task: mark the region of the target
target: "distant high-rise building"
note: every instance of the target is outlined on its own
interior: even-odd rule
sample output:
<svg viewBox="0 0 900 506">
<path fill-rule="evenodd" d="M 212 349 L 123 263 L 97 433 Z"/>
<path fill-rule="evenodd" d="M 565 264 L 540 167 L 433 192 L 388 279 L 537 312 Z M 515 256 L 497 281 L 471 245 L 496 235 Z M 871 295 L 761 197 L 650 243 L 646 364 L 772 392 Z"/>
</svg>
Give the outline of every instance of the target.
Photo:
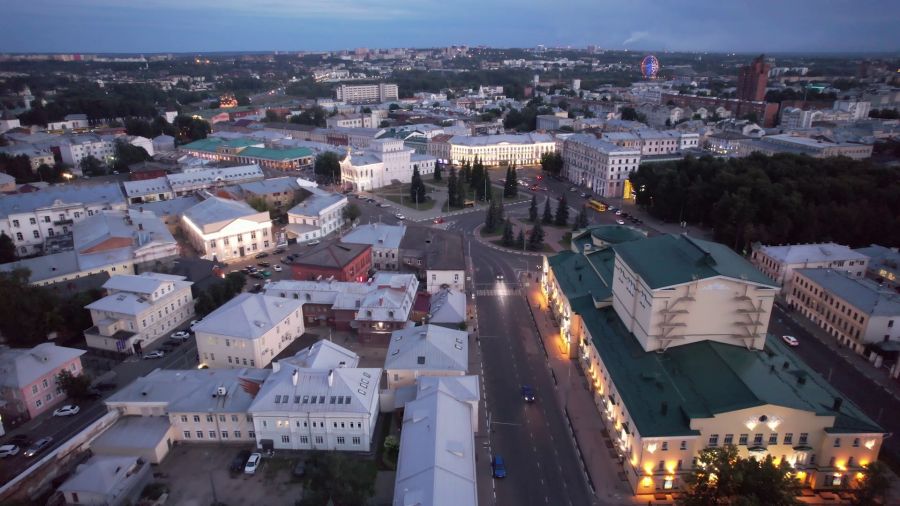
<svg viewBox="0 0 900 506">
<path fill-rule="evenodd" d="M 398 100 L 398 87 L 396 84 L 378 83 L 380 84 L 362 85 L 341 85 L 336 90 L 336 99 L 342 101 L 349 103 L 365 103 L 382 102 L 394 100 Z"/>
<path fill-rule="evenodd" d="M 755 101 L 759 102 L 765 100 L 766 87 L 768 75 L 771 65 L 766 62 L 764 55 L 759 55 L 749 66 L 745 66 L 740 69 L 737 88 L 737 99 L 742 100 Z"/>
</svg>

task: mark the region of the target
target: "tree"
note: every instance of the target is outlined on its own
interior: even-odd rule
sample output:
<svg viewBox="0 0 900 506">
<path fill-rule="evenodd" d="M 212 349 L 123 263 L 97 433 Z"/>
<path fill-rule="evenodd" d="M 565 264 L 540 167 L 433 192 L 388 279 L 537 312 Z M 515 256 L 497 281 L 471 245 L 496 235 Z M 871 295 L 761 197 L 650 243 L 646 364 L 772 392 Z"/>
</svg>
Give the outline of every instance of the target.
<svg viewBox="0 0 900 506">
<path fill-rule="evenodd" d="M 542 154 L 540 163 L 543 171 L 548 172 L 554 175 L 557 175 L 561 173 L 564 163 L 561 153 L 553 152 L 546 152 Z"/>
<path fill-rule="evenodd" d="M 67 369 L 63 369 L 57 376 L 57 382 L 60 387 L 70 399 L 84 399 L 90 394 L 91 378 L 84 373 L 78 375 L 74 375 Z"/>
<path fill-rule="evenodd" d="M 56 307 L 58 300 L 46 289 L 29 284 L 30 272 L 26 269 L 17 269 L 10 272 L 0 272 L 0 291 L 4 296 L 4 303 L 0 305 L 0 332 L 11 346 L 30 347 L 46 341 L 48 334 L 60 328 L 63 324 L 57 312 L 47 309 Z"/>
<path fill-rule="evenodd" d="M 517 235 L 515 243 L 515 247 L 518 249 L 524 249 L 525 247 L 525 238 L 524 229 L 520 228 Z"/>
<path fill-rule="evenodd" d="M 422 203 L 426 200 L 426 188 L 423 182 L 419 171 L 418 166 L 414 166 L 414 169 L 411 181 L 410 190 L 410 198 L 413 202 Z"/>
<path fill-rule="evenodd" d="M 569 210 L 565 193 L 563 193 L 558 202 L 557 208 L 554 220 L 555 225 L 560 226 L 568 226 Z"/>
<path fill-rule="evenodd" d="M 580 211 L 573 223 L 572 231 L 580 230 L 588 227 L 589 223 L 587 213 L 587 206 L 582 206 Z"/>
<path fill-rule="evenodd" d="M 494 196 L 493 188 L 491 183 L 490 176 L 487 170 L 483 170 L 482 183 L 479 188 L 481 189 L 481 194 L 482 198 L 488 200 L 493 200 Z"/>
<path fill-rule="evenodd" d="M 351 223 L 360 217 L 361 211 L 355 203 L 351 203 L 343 208 L 342 215 L 343 219 Z"/>
<path fill-rule="evenodd" d="M 865 506 L 873 504 L 887 504 L 887 493 L 891 486 L 891 473 L 885 464 L 879 461 L 874 461 L 864 466 L 863 477 L 859 480 L 859 484 L 856 495 L 852 502 L 853 506 Z"/>
<path fill-rule="evenodd" d="M 631 121 L 638 121 L 638 116 L 637 111 L 632 107 L 623 107 L 620 111 L 622 120 Z"/>
<path fill-rule="evenodd" d="M 367 504 L 375 489 L 375 480 L 377 469 L 374 462 L 337 452 L 314 452 L 307 458 L 306 467 L 306 484 L 304 498 L 297 503 L 302 506 L 320 506 L 326 504 L 333 504 L 337 506 L 343 506 Z"/>
<path fill-rule="evenodd" d="M 543 248 L 544 232 L 540 222 L 535 222 L 532 228 L 529 233 L 528 242 L 528 249 L 532 251 L 538 251 Z"/>
<path fill-rule="evenodd" d="M 533 195 L 532 198 L 529 210 L 529 221 L 533 223 L 537 221 L 538 217 L 538 208 L 537 199 L 536 195 Z"/>
<path fill-rule="evenodd" d="M 206 138 L 211 131 L 211 127 L 209 123 L 204 120 L 190 116 L 182 115 L 177 115 L 173 123 L 178 133 L 177 138 L 179 143 L 187 143 Z"/>
<path fill-rule="evenodd" d="M 506 178 L 504 186 L 504 197 L 508 198 L 512 198 L 517 196 L 518 189 L 517 174 L 515 165 L 510 165 L 507 170 Z"/>
<path fill-rule="evenodd" d="M 276 111 L 270 109 L 265 111 L 265 116 L 262 121 L 265 122 L 278 122 L 283 120 Z"/>
<path fill-rule="evenodd" d="M 314 171 L 317 176 L 328 183 L 335 183 L 340 182 L 340 159 L 338 154 L 332 151 L 326 151 L 317 155 L 314 164 Z"/>
<path fill-rule="evenodd" d="M 680 506 L 733 505 L 731 504 L 752 505 L 792 506 L 801 504 L 796 498 L 799 487 L 798 482 L 790 475 L 792 468 L 788 463 L 783 461 L 776 465 L 772 456 L 768 454 L 762 461 L 752 457 L 747 459 L 739 457 L 736 446 L 728 445 L 724 447 L 708 448 L 701 451 L 697 464 L 691 474 L 687 476 L 685 492 L 677 501 Z"/>
<path fill-rule="evenodd" d="M 4 232 L 0 232 L 0 264 L 12 262 L 16 260 L 16 248 L 12 239 Z"/>
<path fill-rule="evenodd" d="M 457 176 L 455 168 L 451 166 L 449 171 L 448 182 L 447 189 L 448 187 L 448 208 L 453 207 L 461 207 L 458 203 L 458 187 Z"/>
<path fill-rule="evenodd" d="M 79 164 L 83 174 L 90 176 L 102 175 L 106 174 L 106 170 L 101 161 L 92 155 L 88 155 L 81 160 Z"/>
<path fill-rule="evenodd" d="M 441 181 L 442 179 L 442 167 L 440 162 L 436 162 L 435 165 L 433 176 L 433 180 L 436 181 Z"/>
<path fill-rule="evenodd" d="M 129 166 L 138 163 L 152 159 L 144 148 L 133 145 L 123 140 L 117 140 L 115 144 L 116 153 L 113 168 L 122 173 L 130 171 Z"/>
<path fill-rule="evenodd" d="M 460 172 L 460 176 L 461 180 L 468 184 L 471 180 L 471 176 L 472 166 L 470 161 L 466 160 L 462 164 Z"/>
<path fill-rule="evenodd" d="M 550 198 L 548 196 L 545 200 L 545 204 L 541 221 L 543 224 L 548 225 L 553 223 L 553 216 L 551 208 Z"/>
<path fill-rule="evenodd" d="M 0 153 L 0 170 L 16 179 L 16 183 L 22 184 L 38 180 L 31 167 L 31 163 L 29 157 L 25 155 L 10 156 L 6 153 Z"/>
<path fill-rule="evenodd" d="M 477 199 L 482 200 L 484 197 L 484 168 L 477 156 L 476 156 L 472 166 L 471 174 L 469 182 L 470 189 L 474 191 Z"/>
<path fill-rule="evenodd" d="M 395 111 L 401 109 L 401 107 L 396 103 L 391 103 L 389 106 L 389 111 Z"/>
<path fill-rule="evenodd" d="M 57 183 L 62 181 L 62 170 L 61 165 L 57 164 L 50 166 L 46 164 L 40 164 L 37 169 L 38 179 L 44 182 L 53 183 Z"/>
<path fill-rule="evenodd" d="M 245 274 L 239 271 L 234 271 L 229 273 L 225 277 L 225 285 L 228 293 L 235 295 L 243 291 L 247 278 Z"/>
<path fill-rule="evenodd" d="M 457 202 L 457 207 L 464 207 L 466 202 L 468 199 L 468 195 L 467 191 L 466 186 L 462 178 L 457 178 L 457 188 L 456 192 Z"/>
<path fill-rule="evenodd" d="M 386 436 L 383 444 L 384 450 L 382 457 L 385 463 L 392 468 L 396 467 L 400 444 L 398 437 L 393 435 Z"/>
<path fill-rule="evenodd" d="M 504 222 L 504 226 L 502 238 L 502 245 L 506 247 L 511 247 L 515 244 L 514 231 L 513 226 L 511 220 L 507 218 Z"/>
<path fill-rule="evenodd" d="M 485 219 L 484 230 L 489 233 L 493 233 L 498 225 L 496 218 L 497 214 L 495 209 L 496 205 L 495 201 L 491 201 L 488 207 L 485 212 Z"/>
<path fill-rule="evenodd" d="M 250 197 L 246 199 L 246 203 L 258 212 L 269 212 L 270 210 L 269 206 L 266 200 L 262 197 L 254 196 L 256 197 Z"/>
<path fill-rule="evenodd" d="M 291 117 L 290 122 L 292 123 L 308 125 L 320 127 L 325 127 L 326 125 L 327 112 L 320 106 L 317 105 L 309 109 L 303 111 L 298 115 Z"/>
</svg>

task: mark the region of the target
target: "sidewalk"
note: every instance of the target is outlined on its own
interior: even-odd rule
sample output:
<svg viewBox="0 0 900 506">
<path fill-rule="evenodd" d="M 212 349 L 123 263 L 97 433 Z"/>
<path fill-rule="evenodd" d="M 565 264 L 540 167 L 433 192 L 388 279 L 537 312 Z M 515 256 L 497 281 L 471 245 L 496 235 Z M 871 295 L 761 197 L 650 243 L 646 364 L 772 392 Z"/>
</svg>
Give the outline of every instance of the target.
<svg viewBox="0 0 900 506">
<path fill-rule="evenodd" d="M 568 419 L 570 433 L 574 439 L 581 463 L 599 504 L 658 504 L 643 497 L 634 496 L 619 464 L 609 435 L 601 420 L 583 374 L 574 361 L 565 355 L 557 326 L 547 313 L 541 310 L 544 299 L 538 283 L 530 280 L 523 284 L 534 321 L 540 335 L 548 366 L 557 385 L 556 398 Z"/>
</svg>

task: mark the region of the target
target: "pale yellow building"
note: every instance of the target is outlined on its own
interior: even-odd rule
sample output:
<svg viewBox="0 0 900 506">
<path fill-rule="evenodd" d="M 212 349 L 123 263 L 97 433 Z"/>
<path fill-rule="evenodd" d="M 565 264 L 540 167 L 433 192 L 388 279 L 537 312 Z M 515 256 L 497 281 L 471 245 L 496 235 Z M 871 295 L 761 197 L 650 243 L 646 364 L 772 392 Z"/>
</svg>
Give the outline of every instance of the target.
<svg viewBox="0 0 900 506">
<path fill-rule="evenodd" d="M 559 321 L 562 335 L 588 379 L 598 411 L 624 464 L 626 477 L 636 495 L 681 489 L 701 449 L 733 444 L 742 456 L 771 457 L 791 464 L 792 474 L 805 486 L 818 489 L 844 487 L 858 478 L 863 466 L 877 458 L 885 432 L 789 350 L 779 339 L 767 338 L 769 314 L 778 286 L 725 246 L 682 235 L 632 239 L 628 234 L 605 234 L 614 240 L 586 246 L 577 239 L 576 251 L 560 253 L 545 262 L 543 285 L 551 313 Z"/>
</svg>

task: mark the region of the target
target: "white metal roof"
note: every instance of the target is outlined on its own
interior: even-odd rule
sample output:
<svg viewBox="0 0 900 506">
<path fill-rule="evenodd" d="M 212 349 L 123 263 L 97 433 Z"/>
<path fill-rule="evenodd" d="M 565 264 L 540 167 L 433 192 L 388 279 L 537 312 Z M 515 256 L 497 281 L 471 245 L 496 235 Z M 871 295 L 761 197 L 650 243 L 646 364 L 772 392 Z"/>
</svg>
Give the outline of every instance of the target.
<svg viewBox="0 0 900 506">
<path fill-rule="evenodd" d="M 228 336 L 240 339 L 257 339 L 291 316 L 301 311 L 302 303 L 298 300 L 274 297 L 261 294 L 253 294 L 244 292 L 238 295 L 218 308 L 199 322 L 194 328 L 195 332 Z M 296 317 L 302 318 L 302 314 Z"/>
<path fill-rule="evenodd" d="M 468 333 L 434 325 L 425 325 L 397 330 L 392 333 L 385 361 L 385 370 L 408 370 L 412 369 L 467 372 L 468 366 Z"/>
<path fill-rule="evenodd" d="M 39 344 L 31 349 L 20 349 L 14 348 L 0 349 L 0 385 L 16 388 L 22 388 L 29 385 L 66 362 L 82 355 L 86 352 L 79 349 L 63 347 L 48 342 Z"/>
</svg>

